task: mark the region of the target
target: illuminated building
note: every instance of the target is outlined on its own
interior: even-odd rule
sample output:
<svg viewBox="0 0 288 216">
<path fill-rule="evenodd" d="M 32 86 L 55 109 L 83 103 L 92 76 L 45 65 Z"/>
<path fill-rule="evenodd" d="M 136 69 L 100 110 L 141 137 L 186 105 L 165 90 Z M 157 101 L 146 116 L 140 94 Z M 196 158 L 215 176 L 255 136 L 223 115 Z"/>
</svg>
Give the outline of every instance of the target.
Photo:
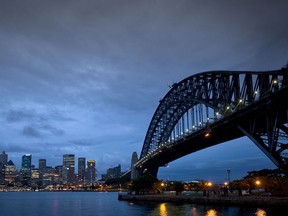
<svg viewBox="0 0 288 216">
<path fill-rule="evenodd" d="M 16 174 L 16 167 L 12 161 L 10 160 L 9 160 L 5 167 L 5 181 L 7 181 L 9 183 L 13 182 L 15 180 Z"/>
<path fill-rule="evenodd" d="M 82 157 L 80 158 L 78 158 L 78 181 L 80 182 L 84 182 L 85 176 L 85 170 L 86 158 Z"/>
<path fill-rule="evenodd" d="M 62 177 L 63 183 L 73 183 L 75 179 L 75 155 L 73 154 L 66 154 L 64 155 L 63 156 L 63 164 Z"/>
<path fill-rule="evenodd" d="M 86 178 L 86 182 L 91 183 L 95 182 L 96 178 L 96 165 L 95 160 L 88 160 L 87 163 Z"/>
<path fill-rule="evenodd" d="M 30 181 L 31 177 L 31 163 L 32 155 L 30 154 L 26 154 L 22 156 L 22 165 L 20 173 L 23 181 L 25 181 L 27 183 Z"/>
<path fill-rule="evenodd" d="M 31 179 L 35 180 L 33 181 L 38 181 L 40 178 L 40 173 L 39 169 L 35 168 L 33 169 L 31 169 Z"/>
<path fill-rule="evenodd" d="M 54 172 L 54 176 L 53 178 L 55 183 L 61 183 L 62 181 L 62 173 L 63 167 L 62 165 L 58 165 L 56 166 L 55 167 Z"/>
</svg>

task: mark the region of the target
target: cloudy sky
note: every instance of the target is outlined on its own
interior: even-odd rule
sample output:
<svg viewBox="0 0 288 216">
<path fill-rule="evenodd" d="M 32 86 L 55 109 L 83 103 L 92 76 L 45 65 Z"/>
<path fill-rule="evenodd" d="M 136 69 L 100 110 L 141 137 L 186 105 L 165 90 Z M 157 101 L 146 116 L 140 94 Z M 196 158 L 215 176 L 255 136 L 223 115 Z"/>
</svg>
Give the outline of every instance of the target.
<svg viewBox="0 0 288 216">
<path fill-rule="evenodd" d="M 169 91 L 169 85 L 196 73 L 211 70 L 266 70 L 279 69 L 288 62 L 288 2 L 284 0 L 273 1 L 267 0 L 221 0 L 217 1 L 211 0 L 200 1 L 192 0 L 85 0 L 81 1 L 73 0 L 50 1 L 40 0 L 0 0 L 0 151 L 5 150 L 10 158 L 20 170 L 21 156 L 26 153 L 32 153 L 32 163 L 38 167 L 38 158 L 47 158 L 47 165 L 53 166 L 62 164 L 62 154 L 75 154 L 76 158 L 83 157 L 96 160 L 96 165 L 100 175 L 108 168 L 120 164 L 123 171 L 129 166 L 133 150 L 140 154 L 148 126 L 161 98 Z M 158 178 L 191 180 L 196 178 L 221 180 L 227 177 L 227 169 L 231 169 L 231 178 L 245 177 L 247 171 L 265 168 L 275 168 L 265 155 L 248 140 L 244 138 L 222 144 L 187 156 L 169 164 L 169 167 L 160 169 Z"/>
</svg>

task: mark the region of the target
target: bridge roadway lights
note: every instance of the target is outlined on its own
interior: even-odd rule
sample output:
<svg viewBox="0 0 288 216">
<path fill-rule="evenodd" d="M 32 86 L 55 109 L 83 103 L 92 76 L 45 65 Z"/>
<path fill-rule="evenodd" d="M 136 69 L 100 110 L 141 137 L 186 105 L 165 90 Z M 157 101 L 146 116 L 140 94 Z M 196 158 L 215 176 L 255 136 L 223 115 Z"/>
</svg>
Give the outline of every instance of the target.
<svg viewBox="0 0 288 216">
<path fill-rule="evenodd" d="M 149 125 L 140 156 L 141 170 L 156 176 L 159 167 L 188 154 L 231 140 L 241 137 L 247 136 L 280 168 L 288 170 L 288 159 L 281 153 L 287 153 L 288 143 L 284 139 L 284 144 L 280 139 L 280 132 L 283 133 L 287 141 L 288 131 L 287 125 L 288 121 L 288 68 L 284 68 L 280 70 L 263 72 L 243 71 L 213 71 L 200 73 L 189 77 L 174 85 L 160 102 Z M 185 127 L 186 122 L 182 119 L 190 111 L 192 113 L 189 120 L 190 128 Z M 156 150 L 157 146 L 169 141 L 169 148 L 161 147 L 160 152 Z M 212 109 L 217 116 L 211 117 L 204 107 Z M 197 110 L 198 105 L 204 106 L 203 110 Z M 209 130 L 204 126 L 206 117 Z M 191 131 L 191 133 L 182 133 L 186 130 Z M 199 120 L 202 126 L 199 129 Z M 209 120 L 215 118 L 214 122 Z"/>
</svg>

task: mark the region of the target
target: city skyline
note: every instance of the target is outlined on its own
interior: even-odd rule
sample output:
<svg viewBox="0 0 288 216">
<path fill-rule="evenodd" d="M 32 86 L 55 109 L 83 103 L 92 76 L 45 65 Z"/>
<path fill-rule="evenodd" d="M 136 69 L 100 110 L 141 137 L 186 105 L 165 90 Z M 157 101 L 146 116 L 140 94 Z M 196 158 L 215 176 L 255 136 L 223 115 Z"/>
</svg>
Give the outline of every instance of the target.
<svg viewBox="0 0 288 216">
<path fill-rule="evenodd" d="M 30 163 L 29 167 L 32 168 L 32 167 L 42 170 L 47 167 L 65 166 L 69 167 L 72 163 L 74 167 L 74 173 L 77 174 L 78 174 L 79 170 L 79 159 L 84 159 L 85 168 L 87 168 L 89 166 L 89 162 L 92 163 L 96 164 L 96 161 L 93 159 L 88 159 L 86 165 L 86 157 L 83 156 L 79 157 L 75 157 L 75 154 L 65 154 L 62 157 L 62 163 L 60 164 L 54 164 L 50 166 L 49 162 L 47 165 L 47 159 L 45 158 L 41 158 L 36 161 L 33 159 L 33 155 L 28 153 L 24 154 L 22 154 L 21 159 L 22 157 L 20 165 L 17 166 L 15 165 L 18 171 L 19 172 L 23 166 L 23 158 L 28 157 L 30 158 L 29 165 Z M 6 151 L 2 151 L 2 152 L 0 155 L 7 155 L 7 159 L 4 160 L 10 161 L 10 160 L 15 164 L 13 160 L 14 159 L 9 158 L 9 153 L 8 155 Z M 73 157 L 74 158 L 69 158 L 70 155 L 70 157 L 73 155 Z M 28 166 L 25 166 L 25 168 L 28 168 Z M 67 155 L 68 157 L 68 159 L 64 159 L 67 158 Z M 110 168 L 112 167 L 108 167 L 107 169 Z"/>
<path fill-rule="evenodd" d="M 55 166 L 62 163 L 62 155 L 69 153 L 96 160 L 99 173 L 104 173 L 107 169 L 121 163 L 123 170 L 129 169 L 133 151 L 140 155 L 146 133 L 150 122 L 159 102 L 169 90 L 169 86 L 199 72 L 215 70 L 251 70 L 262 71 L 279 69 L 287 64 L 288 56 L 287 1 L 281 0 L 276 3 L 267 0 L 243 1 L 214 1 L 210 0 L 206 2 L 161 0 L 137 1 L 125 0 L 121 1 L 87 0 L 81 3 L 77 1 L 61 2 L 18 0 L 1 2 L 0 14 L 0 106 L 1 135 L 0 150 L 5 150 L 16 166 L 20 167 L 22 155 L 28 153 L 33 155 L 32 160 L 46 158 L 48 165 Z M 242 178 L 248 171 L 276 167 L 248 138 L 241 138 L 197 152 L 172 162 L 166 167 L 159 170 L 159 179 L 176 179 L 189 180 L 197 178 L 222 180 L 227 177 L 226 169 L 231 169 L 231 178 Z"/>
</svg>

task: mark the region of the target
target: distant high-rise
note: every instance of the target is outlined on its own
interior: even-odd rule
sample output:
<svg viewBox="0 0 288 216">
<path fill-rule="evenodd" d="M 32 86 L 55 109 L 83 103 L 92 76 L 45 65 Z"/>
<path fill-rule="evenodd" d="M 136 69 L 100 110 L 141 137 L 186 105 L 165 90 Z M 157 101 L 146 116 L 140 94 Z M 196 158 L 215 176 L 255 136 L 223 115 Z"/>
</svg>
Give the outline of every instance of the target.
<svg viewBox="0 0 288 216">
<path fill-rule="evenodd" d="M 81 157 L 79 158 L 78 159 L 78 181 L 80 182 L 84 182 L 85 176 L 85 170 L 86 158 L 82 157 Z"/>
<path fill-rule="evenodd" d="M 8 156 L 5 152 L 4 150 L 1 155 L 0 153 L 0 167 L 1 165 L 4 166 L 7 164 L 8 160 Z"/>
<path fill-rule="evenodd" d="M 7 164 L 8 156 L 5 152 L 4 150 L 1 155 L 0 153 L 0 182 L 1 184 L 5 182 L 5 165 Z"/>
<path fill-rule="evenodd" d="M 22 165 L 21 170 L 20 172 L 23 180 L 28 181 L 31 179 L 31 163 L 32 155 L 30 154 L 26 154 L 22 156 Z"/>
<path fill-rule="evenodd" d="M 62 179 L 64 183 L 70 183 L 74 182 L 75 178 L 75 155 L 73 154 L 66 154 L 64 155 L 63 156 L 63 166 L 62 175 Z"/>
<path fill-rule="evenodd" d="M 133 152 L 131 162 L 131 180 L 136 179 L 138 176 L 138 172 L 134 167 L 134 166 L 138 161 L 138 157 L 137 152 Z"/>
<path fill-rule="evenodd" d="M 5 168 L 5 181 L 7 181 L 9 183 L 13 182 L 15 180 L 16 174 L 16 167 L 12 161 L 10 160 L 9 160 L 6 165 Z"/>
<path fill-rule="evenodd" d="M 120 177 L 121 173 L 121 166 L 119 163 L 118 166 L 112 168 L 108 168 L 107 171 L 107 179 L 111 179 Z"/>
<path fill-rule="evenodd" d="M 96 165 L 95 160 L 88 160 L 87 163 L 86 179 L 86 182 L 92 183 L 95 182 L 96 178 Z"/>
<path fill-rule="evenodd" d="M 39 171 L 43 172 L 44 174 L 46 167 L 46 159 L 39 159 L 39 164 L 38 168 L 39 166 Z"/>
<path fill-rule="evenodd" d="M 39 169 L 39 176 L 40 174 L 39 178 L 42 179 L 43 179 L 43 176 L 46 170 L 46 159 L 39 159 L 39 167 L 38 165 Z"/>
<path fill-rule="evenodd" d="M 54 182 L 59 183 L 62 181 L 62 174 L 63 166 L 61 165 L 57 165 L 56 167 L 55 165 L 54 174 Z"/>
</svg>

